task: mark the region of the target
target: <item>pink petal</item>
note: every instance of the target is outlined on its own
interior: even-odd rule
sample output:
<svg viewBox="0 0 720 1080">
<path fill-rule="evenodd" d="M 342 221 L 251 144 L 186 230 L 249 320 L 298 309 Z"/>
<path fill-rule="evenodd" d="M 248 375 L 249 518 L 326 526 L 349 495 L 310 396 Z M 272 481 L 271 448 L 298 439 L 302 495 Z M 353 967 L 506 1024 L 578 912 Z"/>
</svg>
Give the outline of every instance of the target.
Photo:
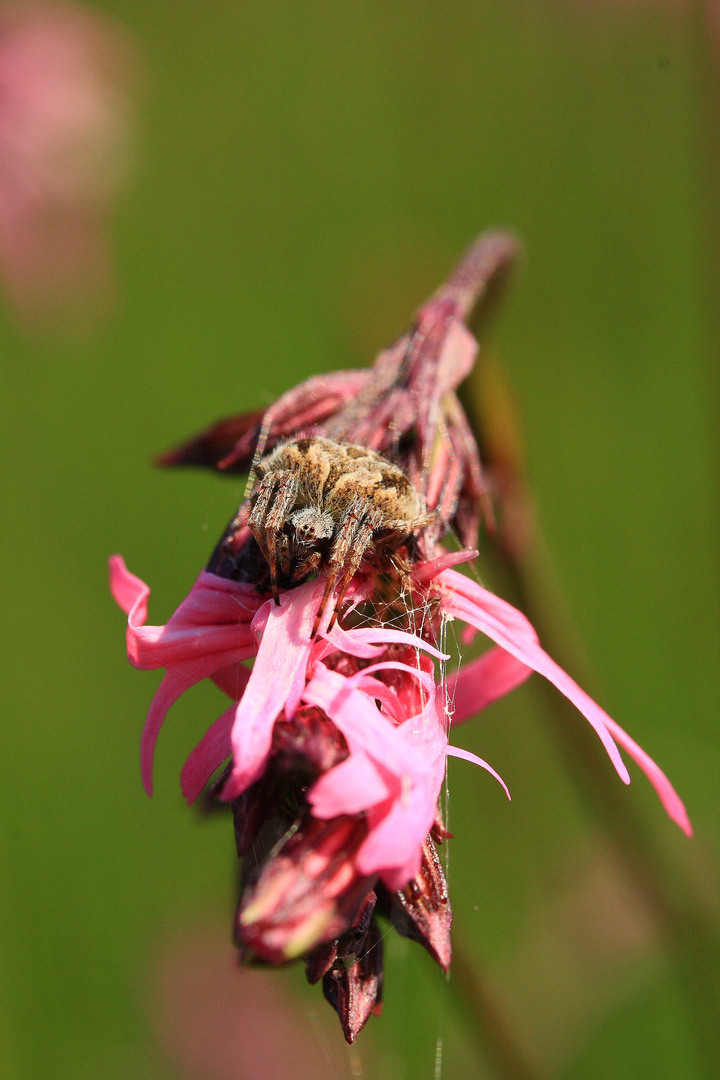
<svg viewBox="0 0 720 1080">
<path fill-rule="evenodd" d="M 354 751 L 348 758 L 322 775 L 310 789 L 307 796 L 314 816 L 321 819 L 327 819 L 346 814 L 357 814 L 389 798 L 393 790 L 390 779 L 394 780 L 397 788 L 397 778 L 384 776 L 381 769 L 362 751 Z"/>
<path fill-rule="evenodd" d="M 412 578 L 419 585 L 425 585 L 437 577 L 440 572 L 453 566 L 470 561 L 476 558 L 479 553 L 477 549 L 466 548 L 453 552 L 446 552 L 437 558 L 427 562 L 417 564 L 412 571 Z"/>
<path fill-rule="evenodd" d="M 627 733 L 612 720 L 608 718 L 606 723 L 611 733 L 643 771 L 656 791 L 664 808 L 671 819 L 689 836 L 693 836 L 693 830 L 684 805 L 667 777 L 657 765 Z"/>
<path fill-rule="evenodd" d="M 125 614 L 129 615 L 137 605 L 134 615 L 138 625 L 142 625 L 145 621 L 147 616 L 147 601 L 151 590 L 143 581 L 127 570 L 123 557 L 119 554 L 110 557 L 108 561 L 110 577 L 110 587 L 113 597 Z"/>
<path fill-rule="evenodd" d="M 350 685 L 345 677 L 318 664 L 314 671 L 313 677 L 304 689 L 302 697 L 306 703 L 322 708 L 345 736 L 352 751 L 359 748 L 378 761 L 398 776 L 424 773 L 425 765 L 421 755 L 414 751 L 400 733 L 403 728 L 394 726 L 379 711 L 370 696 Z"/>
<path fill-rule="evenodd" d="M 608 729 L 610 718 L 541 648 L 534 630 L 526 618 L 513 607 L 464 576 L 452 570 L 446 570 L 439 575 L 438 581 L 448 589 L 443 606 L 445 611 L 476 627 L 507 651 L 545 677 L 573 702 L 598 734 L 620 778 L 627 784 L 631 779 Z"/>
<path fill-rule="evenodd" d="M 356 867 L 361 874 L 378 874 L 391 890 L 402 888 L 417 872 L 420 864 L 422 844 L 433 824 L 436 815 L 437 801 L 427 789 L 415 788 L 408 794 L 394 800 L 387 813 L 375 816 L 371 810 L 369 817 L 371 825 L 370 833 L 359 849 L 355 859 Z"/>
<path fill-rule="evenodd" d="M 192 685 L 213 674 L 218 664 L 222 667 L 232 658 L 230 653 L 225 656 L 205 657 L 183 665 L 182 669 L 171 668 L 166 673 L 154 697 L 147 715 L 141 738 L 141 773 L 143 785 L 148 796 L 152 796 L 153 790 L 152 776 L 154 755 L 156 742 L 167 712 L 177 699 Z"/>
<path fill-rule="evenodd" d="M 449 660 L 449 655 L 441 652 L 417 635 L 405 631 L 395 630 L 388 627 L 373 627 L 343 630 L 336 625 L 325 637 L 337 645 L 339 650 L 361 657 L 380 655 L 376 652 L 368 653 L 366 646 L 380 644 L 386 645 L 394 643 L 408 645 L 425 652 L 440 660 Z"/>
<path fill-rule="evenodd" d="M 447 755 L 466 760 L 479 766 L 489 772 L 502 786 L 509 801 L 511 798 L 510 792 L 501 776 L 483 759 L 472 753 L 461 748 L 448 745 L 446 749 Z"/>
<path fill-rule="evenodd" d="M 253 587 L 233 582 L 205 572 L 200 575 L 190 592 L 165 626 L 145 626 L 150 588 L 128 571 L 121 556 L 113 556 L 109 561 L 111 590 L 117 602 L 128 615 L 127 643 L 128 657 L 133 666 L 146 669 L 169 666 L 214 653 L 234 649 L 237 661 L 254 656 L 256 646 L 248 625 L 262 599 Z"/>
<path fill-rule="evenodd" d="M 532 673 L 533 669 L 502 648 L 495 646 L 475 660 L 465 664 L 448 678 L 446 688 L 439 687 L 437 693 L 446 695 L 437 702 L 441 710 L 444 699 L 448 702 L 453 726 L 475 715 L 490 704 L 504 696 L 523 683 Z"/>
<path fill-rule="evenodd" d="M 435 703 L 435 695 L 431 694 L 424 709 L 420 714 L 411 717 L 402 724 L 399 730 L 402 737 L 407 741 L 409 749 L 413 748 L 420 753 L 425 764 L 424 774 L 436 788 L 436 795 L 439 790 L 445 770 L 445 753 L 448 739 L 446 729 L 437 711 Z"/>
<path fill-rule="evenodd" d="M 306 670 L 311 647 L 311 632 L 324 588 L 324 579 L 317 578 L 282 595 L 280 606 L 269 600 L 259 613 L 261 621 L 266 620 L 257 656 L 243 696 L 236 708 L 232 733 L 233 771 L 223 790 L 223 799 L 235 798 L 260 776 L 264 769 L 269 755 L 275 721 L 293 696 L 297 700 L 287 715 L 292 715 L 306 677 Z"/>
<path fill-rule="evenodd" d="M 221 690 L 235 701 L 239 701 L 242 696 L 250 676 L 250 669 L 242 664 L 232 663 L 209 676 Z"/>
<path fill-rule="evenodd" d="M 340 651 L 357 657 L 369 659 L 380 656 L 385 650 L 385 644 L 372 644 L 358 638 L 356 631 L 346 631 L 336 622 L 330 631 L 320 631 L 319 640 L 325 643 L 321 651 L 318 651 L 317 659 L 321 659 L 333 651 Z"/>
<path fill-rule="evenodd" d="M 129 617 L 129 626 L 135 635 L 128 635 L 133 642 L 133 653 L 153 646 L 158 639 L 165 643 L 176 639 L 177 631 L 183 631 L 187 637 L 188 628 L 224 626 L 233 630 L 244 624 L 249 624 L 257 609 L 265 601 L 253 586 L 234 582 L 206 572 L 201 573 L 189 593 L 168 621 L 167 627 L 145 627 L 150 589 L 142 580 L 127 570 L 122 556 L 116 555 L 109 559 L 110 581 L 111 592 L 117 603 Z M 165 666 L 152 657 L 148 667 Z M 212 646 L 203 646 L 204 651 L 211 651 Z"/>
<path fill-rule="evenodd" d="M 159 667 L 168 667 L 218 655 L 227 655 L 226 664 L 234 657 L 237 662 L 255 656 L 256 644 L 249 626 L 226 625 L 173 629 L 169 623 L 165 626 L 128 626 L 127 639 L 128 658 L 133 665 L 142 669 L 153 669 Z"/>
<path fill-rule="evenodd" d="M 451 597 L 460 597 L 470 604 L 477 607 L 485 623 L 496 627 L 499 633 L 510 634 L 516 640 L 538 643 L 537 633 L 525 615 L 506 601 L 485 589 L 467 576 L 452 570 L 445 570 L 437 577 L 436 581 L 450 590 Z M 483 633 L 487 633 L 482 627 L 478 627 Z"/>
<path fill-rule="evenodd" d="M 192 804 L 199 795 L 214 772 L 231 755 L 231 733 L 236 709 L 230 708 L 214 722 L 188 757 L 181 772 L 181 790 L 188 803 Z"/>
<path fill-rule="evenodd" d="M 191 590 L 170 619 L 169 624 L 204 626 L 209 624 L 226 623 L 232 625 L 249 624 L 257 611 L 267 599 L 251 584 L 237 582 L 203 571 L 198 577 Z"/>
</svg>

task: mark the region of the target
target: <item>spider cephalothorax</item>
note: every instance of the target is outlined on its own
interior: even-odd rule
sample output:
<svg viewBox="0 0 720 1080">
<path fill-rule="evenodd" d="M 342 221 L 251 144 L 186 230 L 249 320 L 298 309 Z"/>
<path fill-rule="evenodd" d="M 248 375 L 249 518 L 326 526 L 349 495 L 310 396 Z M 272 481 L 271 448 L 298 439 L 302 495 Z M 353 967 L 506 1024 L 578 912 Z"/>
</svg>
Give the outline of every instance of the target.
<svg viewBox="0 0 720 1080">
<path fill-rule="evenodd" d="M 426 511 L 423 498 L 399 468 L 373 451 L 360 446 L 337 443 L 319 436 L 284 443 L 259 462 L 250 499 L 248 524 L 269 565 L 273 594 L 278 600 L 278 585 L 297 585 L 317 570 L 326 570 L 329 576 L 320 612 L 339 582 L 336 608 L 365 556 L 380 557 L 396 549 L 413 533 L 434 519 Z"/>
</svg>

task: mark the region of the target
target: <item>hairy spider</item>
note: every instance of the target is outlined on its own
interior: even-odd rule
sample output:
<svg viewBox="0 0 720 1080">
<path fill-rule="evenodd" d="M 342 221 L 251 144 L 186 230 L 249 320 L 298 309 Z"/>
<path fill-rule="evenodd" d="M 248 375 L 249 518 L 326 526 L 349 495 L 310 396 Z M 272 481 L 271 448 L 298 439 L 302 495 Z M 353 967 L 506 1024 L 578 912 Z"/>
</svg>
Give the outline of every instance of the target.
<svg viewBox="0 0 720 1080">
<path fill-rule="evenodd" d="M 256 481 L 250 496 L 248 524 L 269 565 L 273 595 L 279 604 L 278 584 L 298 585 L 316 570 L 327 570 L 327 583 L 313 633 L 338 582 L 335 612 L 342 601 L 351 580 L 366 556 L 380 557 L 397 549 L 412 533 L 434 521 L 434 515 L 426 512 L 424 500 L 403 472 L 388 460 L 361 446 L 337 443 L 317 436 L 284 443 L 260 461 L 256 469 Z"/>
</svg>

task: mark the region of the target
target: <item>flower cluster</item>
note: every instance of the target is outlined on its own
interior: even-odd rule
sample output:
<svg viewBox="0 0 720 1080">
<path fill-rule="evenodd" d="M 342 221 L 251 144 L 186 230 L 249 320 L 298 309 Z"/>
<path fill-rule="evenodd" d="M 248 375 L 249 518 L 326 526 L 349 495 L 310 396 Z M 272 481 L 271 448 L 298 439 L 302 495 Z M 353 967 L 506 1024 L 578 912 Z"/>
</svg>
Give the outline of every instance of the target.
<svg viewBox="0 0 720 1080">
<path fill-rule="evenodd" d="M 325 584 L 318 578 L 282 594 L 279 606 L 251 586 L 204 572 L 166 626 L 146 626 L 148 587 L 126 569 L 119 555 L 111 559 L 111 586 L 116 600 L 128 614 L 128 657 L 139 668 L 165 667 L 166 674 L 150 708 L 142 738 L 142 776 L 149 795 L 152 790 L 152 764 L 157 735 L 169 707 L 189 685 L 209 676 L 234 702 L 211 726 L 182 767 L 181 787 L 188 802 L 194 802 L 219 767 L 232 760 L 219 785 L 220 797 L 234 803 L 239 853 L 247 856 L 267 826 L 274 857 L 248 874 L 237 918 L 236 937 L 245 950 L 272 964 L 306 955 L 311 978 L 324 977 L 326 994 L 339 1010 L 347 1036 L 352 1039 L 380 1000 L 382 944 L 372 914 L 378 903 L 446 968 L 450 959 L 450 911 L 441 868 L 429 833 L 442 838 L 438 801 L 448 753 L 474 760 L 502 782 L 488 763 L 448 743 L 448 725 L 473 715 L 538 671 L 559 688 L 595 728 L 622 780 L 630 781 L 616 744 L 624 748 L 649 777 L 669 815 L 686 831 L 691 831 L 684 807 L 660 768 L 544 653 L 530 624 L 516 609 L 449 566 L 456 554 L 415 566 L 411 581 L 413 609 L 428 613 L 422 631 L 413 633 L 386 625 L 322 629 L 314 640 L 310 634 Z M 446 657 L 428 640 L 442 618 L 460 619 L 498 644 L 438 685 L 435 669 Z M 371 575 L 355 582 L 351 608 L 372 592 Z M 290 813 L 285 806 L 289 792 L 296 796 Z M 241 662 L 253 657 L 252 670 Z"/>
<path fill-rule="evenodd" d="M 536 671 L 555 685 L 593 726 L 622 781 L 630 779 L 618 747 L 622 747 L 648 776 L 669 815 L 689 834 L 686 811 L 664 774 L 617 724 L 546 654 L 524 615 L 455 568 L 478 554 L 471 547 L 448 553 L 428 534 L 381 559 L 368 553 L 337 606 L 324 611 L 325 573 L 271 596 L 265 561 L 241 511 L 231 524 L 208 566 L 165 626 L 146 625 L 149 587 L 127 570 L 120 555 L 109 560 L 112 594 L 128 616 L 128 659 L 138 668 L 165 668 L 165 675 L 150 708 L 141 742 L 142 778 L 149 795 L 156 739 L 169 708 L 190 685 L 210 677 L 232 701 L 189 755 L 181 774 L 181 789 L 190 804 L 210 785 L 210 797 L 232 804 L 238 853 L 244 857 L 242 887 L 234 934 L 242 953 L 273 964 L 304 956 L 309 980 L 321 982 L 350 1042 L 380 1004 L 382 992 L 382 941 L 376 914 L 387 914 L 400 932 L 422 943 L 443 969 L 449 967 L 451 910 L 436 844 L 447 838 L 438 807 L 448 753 L 468 759 L 502 780 L 484 760 L 449 743 L 449 729 L 505 695 Z M 250 464 L 254 446 L 321 429 L 325 437 L 358 439 L 369 419 L 356 401 L 373 399 L 375 426 L 366 428 L 364 441 L 387 452 L 391 437 L 408 476 L 416 478 L 440 532 L 453 521 L 466 536 L 476 527 L 483 488 L 478 458 L 453 389 L 467 369 L 469 331 L 462 325 L 470 303 L 462 289 L 488 275 L 487 252 L 503 251 L 496 237 L 475 247 L 454 278 L 421 312 L 416 328 L 379 360 L 379 373 L 344 373 L 317 396 L 317 379 L 304 384 L 271 410 L 271 420 L 226 422 L 175 455 L 175 461 L 203 453 L 212 465 L 222 457 Z M 495 643 L 479 657 L 447 673 L 448 656 L 439 649 L 444 621 L 464 623 L 466 637 L 479 632 Z M 423 384 L 435 404 L 427 410 L 415 405 L 414 439 L 403 438 L 410 429 L 409 403 Z M 401 435 L 390 423 L 386 402 L 394 402 Z M 432 434 L 439 426 L 449 435 L 440 449 Z M 388 356 L 394 357 L 394 378 L 387 379 Z M 421 354 L 428 337 L 435 341 L 430 354 Z"/>
</svg>

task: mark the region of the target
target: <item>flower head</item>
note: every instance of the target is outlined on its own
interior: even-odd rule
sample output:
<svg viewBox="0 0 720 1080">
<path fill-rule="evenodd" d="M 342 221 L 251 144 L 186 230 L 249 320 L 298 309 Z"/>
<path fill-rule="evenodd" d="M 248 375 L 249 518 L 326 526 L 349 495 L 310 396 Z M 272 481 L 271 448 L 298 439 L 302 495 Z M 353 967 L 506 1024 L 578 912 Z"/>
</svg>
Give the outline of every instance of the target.
<svg viewBox="0 0 720 1080">
<path fill-rule="evenodd" d="M 250 586 L 204 572 L 165 627 L 145 626 L 148 587 L 126 569 L 119 555 L 111 559 L 111 584 L 116 600 L 128 614 L 128 655 L 135 667 L 165 667 L 166 674 L 150 708 L 142 739 L 142 774 L 148 794 L 152 791 L 152 758 L 159 729 L 171 704 L 193 683 L 210 676 L 234 701 L 211 726 L 182 767 L 181 787 L 189 803 L 195 800 L 221 765 L 229 762 L 218 786 L 219 798 L 234 803 L 239 853 L 247 856 L 264 828 L 272 858 L 262 858 L 247 875 L 236 922 L 236 937 L 244 950 L 272 964 L 312 953 L 325 943 L 343 940 L 370 893 L 380 893 L 395 923 L 420 940 L 444 967 L 449 963 L 449 906 L 442 873 L 430 835 L 438 823 L 438 803 L 448 753 L 481 765 L 505 786 L 491 766 L 466 750 L 448 745 L 448 730 L 516 687 L 535 670 L 553 683 L 592 724 L 623 782 L 631 780 L 617 746 L 624 748 L 650 779 L 670 817 L 689 835 L 691 828 L 683 805 L 665 775 L 637 745 L 542 649 L 533 628 L 520 612 L 447 564 L 475 552 L 464 552 L 417 564 L 411 577 L 413 609 L 425 612 L 421 631 L 351 624 L 362 600 L 372 594 L 373 574 L 356 577 L 345 622 L 311 635 L 325 583 L 320 577 L 282 593 L 279 605 Z M 438 669 L 449 658 L 430 642 L 444 618 L 458 619 L 496 643 L 479 658 L 458 668 L 442 685 Z M 356 991 L 351 982 L 340 992 L 333 977 L 343 1015 L 357 1015 L 346 1003 Z M 288 814 L 286 803 L 290 792 L 297 807 Z M 252 670 L 241 662 L 253 658 Z"/>
<path fill-rule="evenodd" d="M 448 742 L 449 730 L 538 673 L 557 687 L 593 727 L 623 782 L 631 780 L 619 750 L 621 746 L 648 776 L 670 817 L 689 833 L 687 813 L 665 775 L 634 742 L 545 652 L 523 614 L 455 568 L 478 554 L 472 547 L 449 553 L 436 542 L 452 522 L 474 536 L 483 490 L 473 440 L 460 450 L 467 424 L 453 391 L 475 354 L 463 321 L 489 256 L 498 257 L 498 241 L 478 243 L 453 279 L 421 310 L 416 328 L 379 359 L 373 373 L 347 373 L 302 385 L 270 410 L 264 423 L 226 422 L 174 457 L 202 457 L 249 464 L 256 441 L 279 440 L 322 423 L 322 442 L 344 435 L 371 447 L 394 446 L 406 472 L 386 463 L 347 496 L 347 458 L 366 454 L 361 445 L 330 443 L 338 452 L 317 459 L 311 481 L 293 473 L 291 453 L 271 477 L 232 520 L 206 569 L 165 626 L 146 626 L 148 589 L 115 555 L 110 561 L 111 591 L 128 616 L 128 656 L 136 667 L 166 669 L 147 717 L 141 745 L 142 782 L 151 793 L 154 744 L 169 707 L 189 685 L 209 676 L 232 700 L 192 751 L 181 772 L 181 788 L 192 803 L 220 768 L 210 797 L 232 804 L 238 853 L 245 858 L 234 936 L 243 953 L 273 964 L 305 955 L 309 981 L 321 981 L 350 1042 L 381 1002 L 383 959 L 375 912 L 387 913 L 401 933 L 421 942 L 445 970 L 450 963 L 450 903 L 435 843 L 447 838 L 438 807 L 448 753 L 479 765 L 507 788 L 488 762 Z M 446 620 L 464 623 L 461 640 L 480 632 L 493 643 L 482 656 L 447 673 L 448 656 L 438 647 Z M 401 487 L 414 479 L 431 513 L 410 522 L 376 510 L 389 484 Z M 315 547 L 292 560 L 295 524 L 314 488 L 316 518 L 327 521 Z M 338 565 L 350 567 L 335 591 Z"/>
</svg>

